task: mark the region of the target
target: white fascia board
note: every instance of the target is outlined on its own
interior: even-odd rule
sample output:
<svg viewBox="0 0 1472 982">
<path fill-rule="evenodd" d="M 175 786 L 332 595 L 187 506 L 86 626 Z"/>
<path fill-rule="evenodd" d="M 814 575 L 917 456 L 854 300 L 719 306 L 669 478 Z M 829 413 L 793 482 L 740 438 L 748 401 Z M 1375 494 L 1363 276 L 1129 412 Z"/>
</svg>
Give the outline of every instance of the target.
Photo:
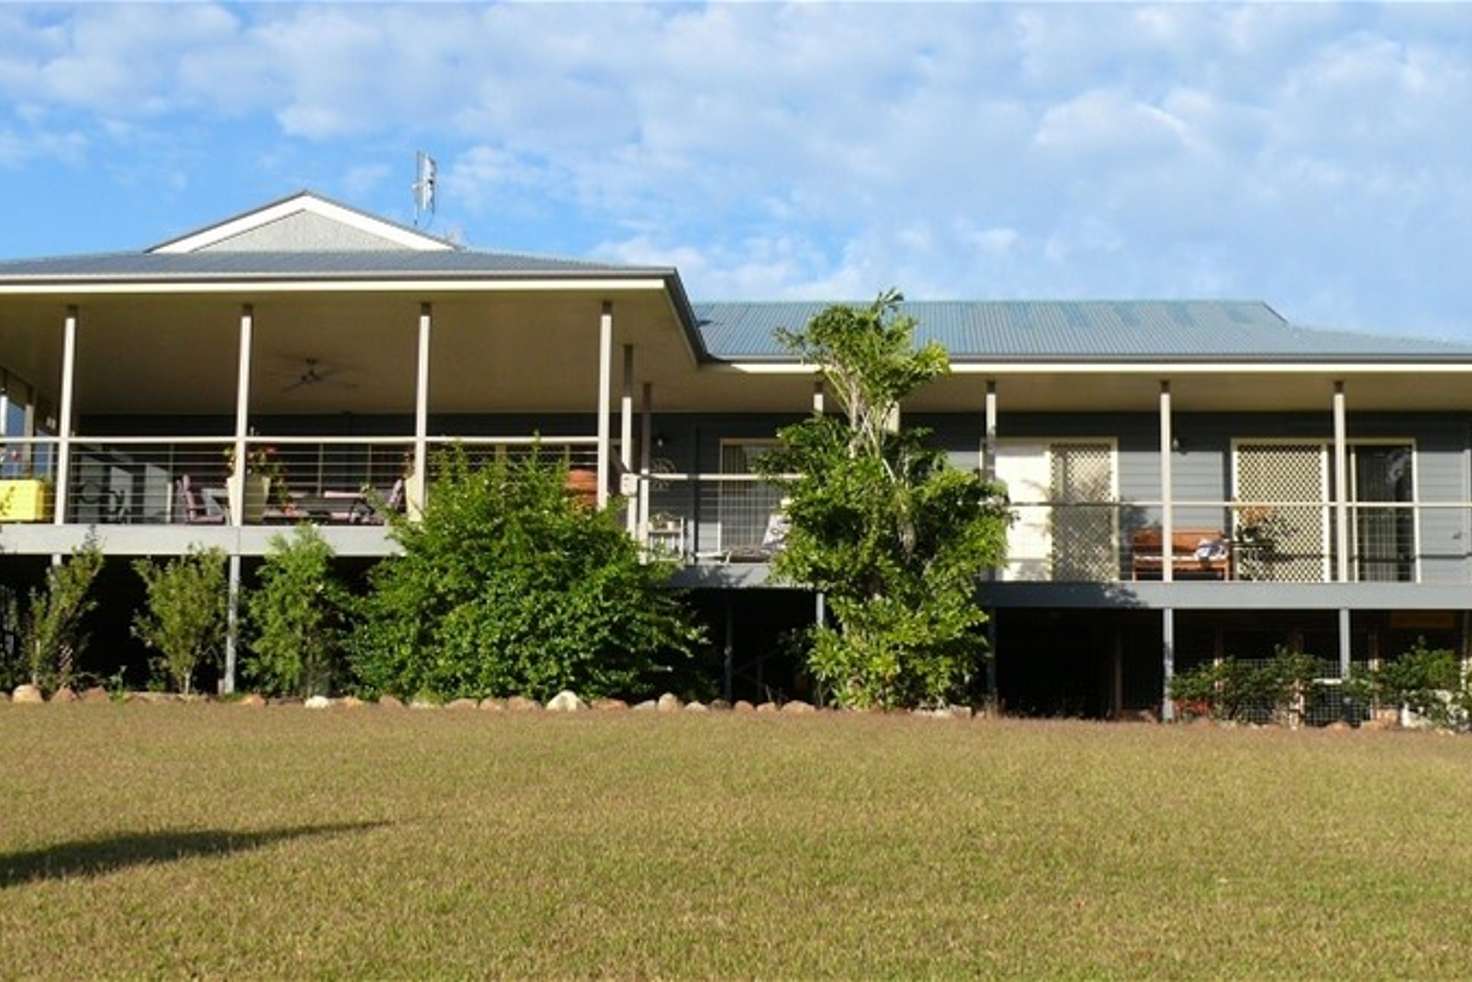
<svg viewBox="0 0 1472 982">
<path fill-rule="evenodd" d="M 1459 374 L 1472 372 L 1472 355 L 1465 361 L 1384 360 L 1360 362 L 1310 362 L 1306 361 L 1246 362 L 1054 362 L 952 363 L 951 374 L 997 376 L 1051 374 L 1121 374 L 1149 376 L 1234 373 L 1251 374 L 1380 374 L 1388 372 L 1438 374 Z M 811 375 L 818 372 L 817 365 L 791 362 L 721 362 L 704 365 L 705 370 L 746 375 Z"/>
<path fill-rule="evenodd" d="M 0 295 L 60 295 L 192 294 L 351 293 L 409 292 L 414 293 L 480 292 L 549 292 L 564 291 L 617 292 L 663 290 L 665 285 L 662 279 L 575 279 L 552 277 L 531 279 L 353 279 L 291 280 L 249 279 L 194 281 L 185 280 L 93 281 L 50 283 L 0 283 Z"/>
<path fill-rule="evenodd" d="M 310 212 L 416 251 L 452 251 L 453 247 L 444 242 L 318 198 L 310 194 L 302 194 L 295 197 L 154 247 L 148 252 L 159 254 L 191 253 L 297 213 Z"/>
</svg>

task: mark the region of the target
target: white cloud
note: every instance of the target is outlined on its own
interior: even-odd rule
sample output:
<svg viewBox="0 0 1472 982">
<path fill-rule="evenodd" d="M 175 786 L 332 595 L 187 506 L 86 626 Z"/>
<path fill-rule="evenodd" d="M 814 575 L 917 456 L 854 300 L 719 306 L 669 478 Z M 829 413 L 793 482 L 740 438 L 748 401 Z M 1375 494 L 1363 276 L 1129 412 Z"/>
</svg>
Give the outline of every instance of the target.
<svg viewBox="0 0 1472 982">
<path fill-rule="evenodd" d="M 51 132 L 32 130 L 21 132 L 0 128 L 0 167 L 13 169 L 45 162 L 59 162 L 74 166 L 79 165 L 84 160 L 88 146 L 88 140 L 83 134 L 75 131 Z"/>
<path fill-rule="evenodd" d="M 1118 90 L 1093 90 L 1048 108 L 1043 115 L 1033 141 L 1040 148 L 1053 154 L 1156 153 L 1185 147 L 1192 142 L 1190 130 L 1181 119 L 1158 107 L 1131 98 Z"/>
<path fill-rule="evenodd" d="M 392 173 L 392 169 L 388 164 L 377 163 L 373 164 L 360 164 L 349 168 L 342 180 L 342 185 L 345 191 L 354 196 L 364 196 L 379 186 Z"/>
</svg>

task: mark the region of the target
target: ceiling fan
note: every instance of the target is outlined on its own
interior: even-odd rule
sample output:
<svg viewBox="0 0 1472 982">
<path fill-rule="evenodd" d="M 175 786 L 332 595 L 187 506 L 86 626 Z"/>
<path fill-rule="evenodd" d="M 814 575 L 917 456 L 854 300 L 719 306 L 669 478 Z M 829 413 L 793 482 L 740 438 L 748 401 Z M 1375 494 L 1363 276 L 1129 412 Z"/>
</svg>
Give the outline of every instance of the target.
<svg viewBox="0 0 1472 982">
<path fill-rule="evenodd" d="M 341 377 L 348 369 L 342 366 L 328 366 L 316 357 L 306 357 L 301 359 L 302 368 L 276 373 L 279 377 L 289 380 L 280 390 L 284 394 L 300 389 L 326 383 L 335 386 L 348 389 L 357 389 L 358 385 Z"/>
</svg>

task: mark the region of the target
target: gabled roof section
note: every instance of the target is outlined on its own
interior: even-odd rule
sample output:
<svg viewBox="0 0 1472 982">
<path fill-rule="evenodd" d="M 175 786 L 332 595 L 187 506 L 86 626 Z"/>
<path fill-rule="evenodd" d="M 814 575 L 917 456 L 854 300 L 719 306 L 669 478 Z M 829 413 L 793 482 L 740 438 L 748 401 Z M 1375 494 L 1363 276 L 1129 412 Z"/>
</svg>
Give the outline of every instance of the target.
<svg viewBox="0 0 1472 982">
<path fill-rule="evenodd" d="M 1391 359 L 1472 361 L 1472 345 L 1295 326 L 1262 301 L 1212 300 L 1091 300 L 1087 301 L 916 301 L 902 303 L 901 311 L 918 319 L 916 342 L 941 341 L 956 362 L 1045 361 L 1061 362 L 1162 361 L 1314 361 Z M 822 301 L 695 303 L 698 330 L 711 357 L 723 362 L 793 361 L 775 340 L 777 328 L 797 329 L 830 304 Z"/>
<path fill-rule="evenodd" d="M 459 246 L 437 237 L 305 190 L 164 242 L 145 250 L 150 254 L 193 254 L 203 252 L 290 252 L 294 253 L 408 251 L 441 252 L 458 250 Z"/>
</svg>

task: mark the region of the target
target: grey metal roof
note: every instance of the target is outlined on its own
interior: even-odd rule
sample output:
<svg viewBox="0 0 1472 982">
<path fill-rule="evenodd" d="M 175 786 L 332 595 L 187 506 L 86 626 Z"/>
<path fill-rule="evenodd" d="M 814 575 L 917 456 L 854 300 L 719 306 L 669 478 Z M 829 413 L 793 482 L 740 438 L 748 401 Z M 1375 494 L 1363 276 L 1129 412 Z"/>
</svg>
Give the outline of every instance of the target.
<svg viewBox="0 0 1472 982">
<path fill-rule="evenodd" d="M 1472 358 L 1472 346 L 1412 338 L 1317 329 L 1292 325 L 1264 302 L 1220 300 L 1087 301 L 907 301 L 901 311 L 918 319 L 917 343 L 939 340 L 956 360 L 1100 360 L 1201 359 L 1264 360 L 1350 358 Z M 710 355 L 721 360 L 787 360 L 774 335 L 778 328 L 797 329 L 828 305 L 827 301 L 731 302 L 694 304 L 698 329 Z"/>
<path fill-rule="evenodd" d="M 467 250 L 420 251 L 402 250 L 331 252 L 229 252 L 159 253 L 125 252 L 0 261 L 0 281 L 48 282 L 126 280 L 164 281 L 221 278 L 360 278 L 400 276 L 539 275 L 667 275 L 673 270 L 617 265 L 600 262 Z"/>
</svg>

